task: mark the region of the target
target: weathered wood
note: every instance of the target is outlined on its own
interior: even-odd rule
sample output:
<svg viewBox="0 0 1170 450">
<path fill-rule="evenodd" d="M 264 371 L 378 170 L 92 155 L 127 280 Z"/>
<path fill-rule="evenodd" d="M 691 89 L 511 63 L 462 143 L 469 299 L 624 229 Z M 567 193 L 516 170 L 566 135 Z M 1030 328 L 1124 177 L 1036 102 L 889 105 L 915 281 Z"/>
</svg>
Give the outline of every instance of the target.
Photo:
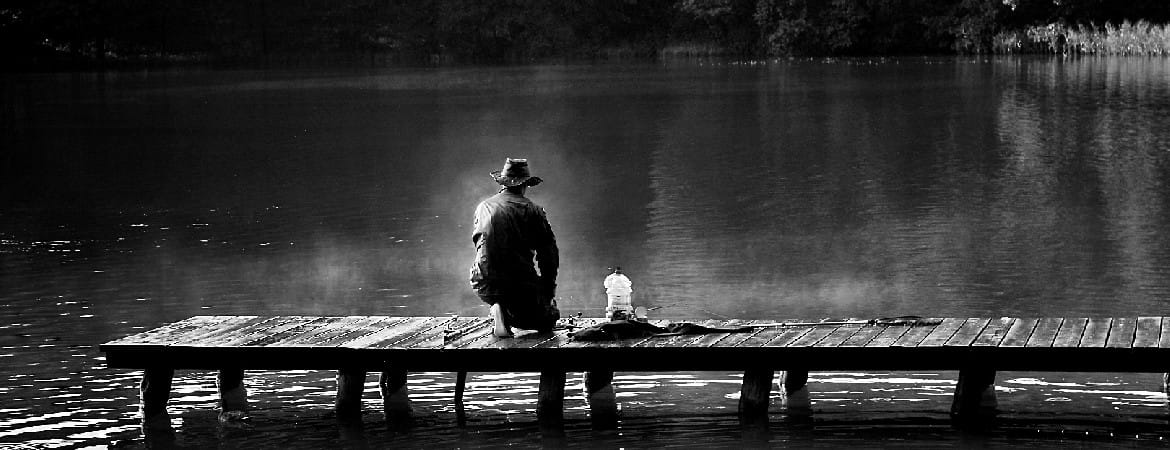
<svg viewBox="0 0 1170 450">
<path fill-rule="evenodd" d="M 960 347 L 970 346 L 990 321 L 990 319 L 971 318 L 966 320 L 963 325 L 959 328 L 954 335 L 943 344 L 945 346 L 962 346 Z"/>
<path fill-rule="evenodd" d="M 1060 318 L 1041 318 L 1034 329 L 1025 346 L 1031 348 L 1045 348 L 1052 347 L 1060 329 L 1063 327 L 1064 319 Z"/>
<path fill-rule="evenodd" d="M 307 343 L 311 343 L 314 337 L 331 329 L 339 322 L 343 321 L 346 317 L 323 317 L 321 320 L 312 322 L 301 329 L 299 333 L 291 334 L 284 336 L 280 340 L 275 340 L 265 345 L 268 347 L 303 347 Z"/>
<path fill-rule="evenodd" d="M 212 338 L 224 334 L 229 334 L 240 327 L 245 326 L 253 321 L 261 319 L 256 316 L 222 316 L 221 320 L 187 332 L 181 335 L 176 336 L 167 344 L 178 346 L 191 346 L 196 345 L 206 339 Z"/>
<path fill-rule="evenodd" d="M 217 378 L 217 386 L 220 397 L 221 419 L 231 419 L 231 415 L 226 415 L 221 413 L 240 412 L 247 410 L 247 398 L 246 389 L 243 382 L 244 378 L 244 370 L 237 368 L 226 368 L 218 371 Z"/>
<path fill-rule="evenodd" d="M 174 368 L 149 367 L 144 369 L 140 387 L 140 417 L 143 430 L 171 430 L 171 425 L 166 406 L 169 399 L 174 373 Z"/>
<path fill-rule="evenodd" d="M 811 331 L 814 327 L 804 326 L 798 327 L 769 327 L 752 334 L 746 338 L 739 340 L 737 346 L 742 347 L 752 348 L 763 346 L 772 346 L 781 347 L 789 345 L 801 336 Z"/>
<path fill-rule="evenodd" d="M 383 401 L 383 411 L 388 421 L 401 423 L 412 419 L 413 409 L 407 384 L 408 374 L 406 370 L 388 364 L 383 367 L 379 377 L 380 394 Z"/>
<path fill-rule="evenodd" d="M 861 325 L 844 325 L 839 327 L 827 336 L 814 344 L 812 345 L 815 347 L 836 347 L 855 334 L 861 329 Z"/>
<path fill-rule="evenodd" d="M 1137 322 L 1134 318 L 1126 317 L 1123 317 L 1114 319 L 1105 346 L 1111 348 L 1132 348 L 1137 328 Z"/>
<path fill-rule="evenodd" d="M 1012 323 L 1006 334 L 998 346 L 1008 348 L 1025 347 L 1034 330 L 1037 326 L 1039 322 L 1039 318 L 1017 318 Z"/>
<path fill-rule="evenodd" d="M 335 412 L 338 418 L 343 419 L 351 419 L 360 418 L 361 414 L 362 397 L 367 373 L 364 369 L 342 369 L 337 371 L 336 379 L 337 391 L 335 399 Z"/>
<path fill-rule="evenodd" d="M 209 347 L 216 347 L 247 338 L 293 320 L 296 316 L 274 316 L 270 317 L 259 317 L 253 322 L 235 330 L 233 332 L 223 335 L 206 338 L 197 343 L 196 346 Z"/>
<path fill-rule="evenodd" d="M 222 337 L 222 340 L 212 341 L 207 342 L 205 345 L 209 347 L 233 347 L 244 346 L 252 342 L 256 342 L 307 324 L 317 319 L 317 317 L 303 316 L 281 316 L 279 319 L 265 324 L 266 326 L 256 328 L 248 332 L 244 332 L 237 335 Z"/>
<path fill-rule="evenodd" d="M 899 328 L 904 329 L 909 327 L 901 326 L 875 326 L 872 325 L 863 327 L 851 336 L 842 342 L 838 347 L 864 347 L 870 342 L 889 328 Z"/>
<path fill-rule="evenodd" d="M 904 335 L 914 328 L 923 328 L 925 327 L 902 326 L 890 326 L 886 327 L 881 327 L 881 333 L 865 344 L 864 347 L 889 347 L 893 345 Z"/>
<path fill-rule="evenodd" d="M 325 317 L 315 317 L 308 321 L 296 324 L 295 326 L 285 328 L 273 333 L 267 333 L 256 336 L 252 339 L 239 344 L 240 346 L 251 347 L 264 347 L 291 337 L 299 335 L 310 331 L 328 322 L 331 318 Z"/>
<path fill-rule="evenodd" d="M 178 335 L 182 335 L 192 330 L 203 326 L 207 323 L 219 320 L 222 316 L 194 316 L 177 322 L 163 325 L 159 327 L 108 342 L 104 345 L 112 347 L 117 346 L 156 345 L 165 345 L 171 337 Z"/>
<path fill-rule="evenodd" d="M 939 325 L 931 325 L 927 326 L 913 326 L 895 341 L 891 346 L 896 347 L 916 347 L 920 345 L 923 340 L 931 335 Z"/>
<path fill-rule="evenodd" d="M 920 347 L 935 347 L 944 345 L 966 322 L 966 319 L 960 318 L 946 318 L 927 335 L 917 346 Z"/>
<path fill-rule="evenodd" d="M 618 414 L 615 390 L 612 384 L 615 371 L 603 368 L 586 371 L 583 376 L 583 384 L 585 397 L 590 409 L 590 414 L 595 426 L 609 428 L 616 423 L 616 419 Z"/>
<path fill-rule="evenodd" d="M 786 346 L 787 347 L 810 347 L 814 345 L 830 335 L 840 327 L 839 325 L 819 325 L 814 327 Z"/>
<path fill-rule="evenodd" d="M 780 380 L 783 406 L 789 414 L 802 414 L 811 412 L 811 399 L 807 385 L 808 378 L 809 374 L 807 370 L 794 369 L 790 369 L 781 373 L 781 382 Z"/>
<path fill-rule="evenodd" d="M 1137 328 L 1133 345 L 1134 348 L 1154 348 L 1158 347 L 1161 330 L 1161 317 L 1139 317 L 1137 320 Z"/>
<path fill-rule="evenodd" d="M 971 346 L 990 346 L 992 347 L 999 346 L 1008 333 L 1015 319 L 1007 317 L 1003 317 L 998 319 L 990 320 L 984 328 L 971 344 Z"/>
<path fill-rule="evenodd" d="M 712 345 L 712 347 L 723 348 L 732 348 L 737 347 L 747 340 L 755 337 L 770 330 L 772 328 L 759 328 L 752 332 L 736 333 L 731 335 L 724 339 L 722 339 Z M 765 321 L 753 320 L 748 322 L 749 325 L 762 323 Z"/>
<path fill-rule="evenodd" d="M 994 387 L 995 371 L 986 369 L 961 369 L 954 395 L 951 411 L 953 415 L 965 418 L 985 416 L 994 414 L 997 403 Z"/>
<path fill-rule="evenodd" d="M 1062 348 L 1077 347 L 1085 330 L 1088 320 L 1087 318 L 1066 318 L 1062 323 L 1053 343 L 1051 347 Z"/>
<path fill-rule="evenodd" d="M 370 316 L 369 320 L 357 323 L 344 333 L 334 336 L 319 343 L 323 347 L 338 347 L 362 337 L 373 334 L 383 329 L 388 328 L 403 322 L 409 318 L 403 317 Z"/>
<path fill-rule="evenodd" d="M 172 345 L 214 346 L 218 343 L 240 337 L 248 334 L 258 329 L 262 329 L 271 326 L 271 323 L 278 318 L 273 317 L 255 316 L 249 316 L 250 318 L 244 321 L 225 327 L 220 327 L 218 332 L 208 333 L 204 333 L 201 337 L 194 339 L 190 336 L 176 342 Z"/>
<path fill-rule="evenodd" d="M 770 401 L 770 395 L 774 373 L 773 369 L 753 368 L 745 371 L 743 377 L 738 405 L 739 414 L 745 416 L 761 416 L 767 414 Z"/>
<path fill-rule="evenodd" d="M 299 338 L 287 340 L 275 345 L 286 346 L 309 347 L 332 347 L 336 345 L 331 342 L 340 336 L 345 335 L 356 328 L 360 328 L 367 323 L 377 319 L 363 316 L 348 316 L 319 328 L 312 335 L 305 335 Z"/>
<path fill-rule="evenodd" d="M 539 419 L 544 422 L 553 421 L 559 421 L 563 419 L 564 392 L 565 392 L 566 374 L 565 370 L 555 369 L 541 371 L 540 376 L 537 407 L 537 414 Z"/>
<path fill-rule="evenodd" d="M 1112 319 L 1106 318 L 1090 318 L 1087 323 L 1084 333 L 1078 347 L 1104 348 L 1112 323 Z"/>
<path fill-rule="evenodd" d="M 436 339 L 440 340 L 445 328 L 450 324 L 461 318 L 445 317 L 426 321 L 413 329 L 407 330 L 399 335 L 388 338 L 382 341 L 368 345 L 366 348 L 381 349 L 388 349 L 392 348 L 401 349 L 406 349 L 431 340 Z"/>
<path fill-rule="evenodd" d="M 1170 317 L 1162 317 L 1161 322 L 1161 329 L 1159 341 L 1159 348 L 1170 348 Z"/>
<path fill-rule="evenodd" d="M 733 334 L 748 334 L 748 332 L 741 333 L 713 333 L 704 335 L 699 339 L 687 345 L 690 347 L 709 347 L 720 341 L 729 337 Z M 737 319 L 733 319 L 731 320 L 717 323 L 717 326 L 724 328 L 735 328 L 741 326 L 746 325 L 746 321 Z"/>
<path fill-rule="evenodd" d="M 337 344 L 338 347 L 356 349 L 369 348 L 373 345 L 388 341 L 392 342 L 416 330 L 427 322 L 441 319 L 432 317 L 409 317 L 402 321 L 396 322 L 372 333 L 357 337 L 347 342 L 342 342 Z"/>
</svg>

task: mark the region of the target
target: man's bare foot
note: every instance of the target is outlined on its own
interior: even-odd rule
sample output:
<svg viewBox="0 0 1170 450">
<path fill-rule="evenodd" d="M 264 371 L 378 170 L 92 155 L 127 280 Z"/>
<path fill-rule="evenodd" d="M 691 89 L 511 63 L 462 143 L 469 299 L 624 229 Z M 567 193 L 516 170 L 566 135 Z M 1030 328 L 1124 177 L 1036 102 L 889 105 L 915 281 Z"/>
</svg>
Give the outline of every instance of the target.
<svg viewBox="0 0 1170 450">
<path fill-rule="evenodd" d="M 493 335 L 497 337 L 512 337 L 513 334 L 509 327 L 505 324 L 502 310 L 498 304 L 495 304 L 490 306 L 490 315 L 493 322 Z"/>
</svg>

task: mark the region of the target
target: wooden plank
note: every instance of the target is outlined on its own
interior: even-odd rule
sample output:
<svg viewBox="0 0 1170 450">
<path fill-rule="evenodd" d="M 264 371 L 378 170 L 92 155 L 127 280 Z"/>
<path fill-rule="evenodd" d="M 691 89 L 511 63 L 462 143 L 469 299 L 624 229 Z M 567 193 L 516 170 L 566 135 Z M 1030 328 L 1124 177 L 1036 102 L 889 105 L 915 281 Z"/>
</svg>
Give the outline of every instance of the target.
<svg viewBox="0 0 1170 450">
<path fill-rule="evenodd" d="M 801 326 L 799 327 L 785 327 L 781 333 L 764 343 L 764 347 L 785 347 L 791 344 L 806 334 L 812 331 L 814 327 L 808 326 Z"/>
<path fill-rule="evenodd" d="M 1161 329 L 1159 341 L 1159 348 L 1170 348 L 1170 317 L 1162 317 L 1161 322 Z"/>
<path fill-rule="evenodd" d="M 1088 321 L 1088 318 L 1066 318 L 1062 323 L 1053 343 L 1052 347 L 1066 348 L 1077 347 L 1083 334 Z"/>
<path fill-rule="evenodd" d="M 798 326 L 796 327 L 768 327 L 764 328 L 745 339 L 739 341 L 737 346 L 741 348 L 760 347 L 765 346 L 783 336 L 784 344 L 777 344 L 772 346 L 782 346 L 787 345 L 800 336 L 810 331 L 814 327 L 808 326 Z M 794 335 L 797 337 L 788 338 Z"/>
<path fill-rule="evenodd" d="M 647 348 L 676 347 L 684 347 L 693 342 L 701 339 L 704 335 L 694 334 L 689 335 L 659 336 L 648 338 L 634 344 L 628 346 L 632 347 Z M 705 320 L 696 324 L 706 327 L 713 327 L 721 323 L 717 320 Z"/>
<path fill-rule="evenodd" d="M 268 347 L 284 347 L 297 346 L 320 333 L 326 331 L 335 323 L 343 320 L 345 317 L 332 316 L 327 317 L 322 317 L 315 321 L 308 324 L 301 329 L 299 333 L 291 333 L 286 335 L 282 338 L 264 345 Z"/>
<path fill-rule="evenodd" d="M 1161 324 L 1161 317 L 1138 317 L 1137 322 L 1137 328 L 1133 345 L 1134 348 L 1157 348 L 1159 343 Z"/>
<path fill-rule="evenodd" d="M 571 331 L 567 330 L 554 333 L 554 337 L 537 343 L 527 348 L 538 348 L 542 349 L 555 348 L 559 348 L 567 345 L 573 342 L 571 336 Z M 581 319 L 578 322 L 581 327 L 587 327 L 606 322 L 606 319 L 591 319 Z"/>
<path fill-rule="evenodd" d="M 818 342 L 832 334 L 832 333 L 842 326 L 840 325 L 817 325 L 811 330 L 789 344 L 785 347 L 809 347 L 814 345 Z"/>
<path fill-rule="evenodd" d="M 692 347 L 708 347 L 719 341 L 727 338 L 734 334 L 750 334 L 750 331 L 745 333 L 732 333 L 728 332 L 708 334 L 688 345 Z M 722 321 L 717 326 L 721 328 L 736 328 L 746 325 L 747 320 L 733 319 L 732 320 Z"/>
<path fill-rule="evenodd" d="M 1059 318 L 1041 318 L 1038 322 L 1027 342 L 1024 347 L 1045 348 L 1052 347 L 1059 331 L 1063 326 L 1065 319 Z"/>
<path fill-rule="evenodd" d="M 480 317 L 454 317 L 443 325 L 432 329 L 395 344 L 393 348 L 412 349 L 432 349 L 445 347 L 447 342 L 447 336 L 451 333 L 459 333 L 465 330 L 472 330 L 482 326 L 486 320 L 490 324 L 491 319 Z"/>
<path fill-rule="evenodd" d="M 244 346 L 251 342 L 257 341 L 289 330 L 306 324 L 318 318 L 311 316 L 280 316 L 280 320 L 270 326 L 259 328 L 249 333 L 243 333 L 238 336 L 228 338 L 225 340 L 216 342 L 215 345 L 223 347 L 229 347 Z"/>
<path fill-rule="evenodd" d="M 304 334 L 298 337 L 288 339 L 272 345 L 280 347 L 333 347 L 333 345 L 326 345 L 325 343 L 330 341 L 337 337 L 345 334 L 355 328 L 360 327 L 366 322 L 371 320 L 369 316 L 347 316 L 316 329 L 313 333 Z"/>
<path fill-rule="evenodd" d="M 892 326 L 884 326 L 871 325 L 863 327 L 854 334 L 840 344 L 839 347 L 863 347 L 882 333 Z M 898 326 L 895 328 L 909 328 L 902 326 Z"/>
<path fill-rule="evenodd" d="M 862 328 L 861 325 L 844 325 L 839 327 L 823 339 L 812 345 L 815 347 L 836 347 L 855 334 Z"/>
<path fill-rule="evenodd" d="M 187 336 L 183 339 L 174 341 L 171 345 L 186 346 L 207 346 L 212 341 L 223 338 L 238 337 L 246 330 L 254 326 L 261 325 L 269 321 L 274 317 L 268 316 L 238 316 L 233 320 L 226 320 L 214 328 L 216 329 L 198 333 L 193 333 Z"/>
<path fill-rule="evenodd" d="M 925 327 L 899 326 L 885 326 L 881 333 L 864 345 L 866 347 L 887 347 L 891 346 L 906 333 L 914 328 L 927 328 Z"/>
<path fill-rule="evenodd" d="M 965 321 L 963 325 L 959 328 L 954 335 L 943 344 L 945 346 L 956 346 L 963 347 L 970 346 L 979 335 L 990 322 L 989 318 L 970 318 Z"/>
<path fill-rule="evenodd" d="M 403 322 L 410 318 L 406 317 L 371 316 L 369 322 L 357 325 L 344 333 L 333 337 L 325 341 L 321 342 L 320 346 L 331 347 L 338 347 L 361 337 L 373 334 L 381 330 Z"/>
<path fill-rule="evenodd" d="M 493 322 L 491 318 L 483 318 L 481 320 L 474 322 L 462 330 L 448 333 L 448 338 L 444 348 L 466 348 L 473 343 L 477 341 L 485 338 L 494 332 Z"/>
<path fill-rule="evenodd" d="M 213 324 L 207 324 L 204 326 L 191 330 L 187 333 L 175 336 L 166 344 L 169 346 L 192 346 L 198 344 L 202 339 L 228 333 L 256 318 L 256 316 L 225 316 L 223 319 Z"/>
<path fill-rule="evenodd" d="M 304 333 L 308 330 L 311 330 L 323 325 L 328 318 L 324 317 L 309 317 L 310 320 L 299 323 L 291 327 L 283 327 L 279 331 L 275 330 L 269 330 L 273 332 L 254 336 L 250 340 L 236 344 L 237 346 L 252 347 L 261 347 Z"/>
<path fill-rule="evenodd" d="M 965 323 L 967 319 L 959 318 L 946 318 L 937 326 L 916 346 L 921 347 L 934 347 L 941 346 L 947 342 Z"/>
<path fill-rule="evenodd" d="M 1011 325 L 999 346 L 1009 348 L 1024 347 L 1036 328 L 1040 320 L 1039 318 L 1017 318 Z"/>
<path fill-rule="evenodd" d="M 337 343 L 337 347 L 358 349 L 368 347 L 375 344 L 390 340 L 399 339 L 407 334 L 415 332 L 428 322 L 441 319 L 434 317 L 409 317 L 402 321 L 397 322 L 370 334 L 361 336 L 347 342 Z"/>
<path fill-rule="evenodd" d="M 913 326 L 898 338 L 891 346 L 898 347 L 916 347 L 931 334 L 941 325 L 941 322 L 935 325 Z"/>
<path fill-rule="evenodd" d="M 712 347 L 737 347 L 747 340 L 757 336 L 772 328 L 761 327 L 752 332 L 744 333 L 737 333 L 720 340 L 712 345 Z M 752 320 L 747 322 L 750 325 L 765 323 L 770 323 L 773 321 L 765 320 Z"/>
<path fill-rule="evenodd" d="M 982 331 L 971 344 L 971 346 L 999 346 L 1004 339 L 1013 323 L 1016 319 L 1008 317 L 1000 317 L 1002 318 L 990 320 L 986 327 Z"/>
<path fill-rule="evenodd" d="M 1105 346 L 1108 348 L 1132 348 L 1137 327 L 1137 320 L 1132 317 L 1122 317 L 1113 319 L 1113 324 L 1110 330 Z"/>
<path fill-rule="evenodd" d="M 215 347 L 220 346 L 224 343 L 234 341 L 261 331 L 269 329 L 288 320 L 290 316 L 261 316 L 247 325 L 238 328 L 229 333 L 204 338 L 196 345 L 202 347 Z"/>
<path fill-rule="evenodd" d="M 1112 318 L 1089 318 L 1085 331 L 1078 346 L 1088 348 L 1104 348 L 1112 325 Z"/>
<path fill-rule="evenodd" d="M 202 327 L 206 323 L 217 321 L 221 316 L 194 316 L 183 320 L 167 324 L 148 330 L 108 342 L 102 345 L 116 346 L 121 345 L 139 345 L 156 343 L 161 340 L 165 340 L 169 336 L 183 334 L 194 328 Z"/>
<path fill-rule="evenodd" d="M 433 346 L 437 347 L 442 345 L 442 336 L 445 332 L 447 326 L 453 323 L 463 323 L 471 319 L 468 318 L 452 317 L 439 317 L 428 321 L 416 329 L 404 334 L 396 339 L 387 339 L 381 342 L 370 345 L 366 348 L 385 349 L 405 349 L 418 346 L 425 347 Z"/>
</svg>

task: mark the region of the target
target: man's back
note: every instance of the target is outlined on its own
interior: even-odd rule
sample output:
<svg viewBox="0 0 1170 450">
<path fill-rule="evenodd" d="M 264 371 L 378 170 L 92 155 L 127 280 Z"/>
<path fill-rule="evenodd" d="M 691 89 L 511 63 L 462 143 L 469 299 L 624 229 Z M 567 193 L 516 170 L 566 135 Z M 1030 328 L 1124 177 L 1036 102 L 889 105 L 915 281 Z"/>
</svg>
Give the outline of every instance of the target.
<svg viewBox="0 0 1170 450">
<path fill-rule="evenodd" d="M 483 201 L 476 208 L 472 239 L 476 249 L 476 257 L 471 269 L 471 284 L 481 294 L 497 294 L 504 290 L 512 288 L 548 288 L 538 284 L 542 278 L 554 284 L 559 263 L 555 239 L 543 209 L 519 193 L 505 190 Z M 540 277 L 533 262 L 534 254 L 539 265 Z"/>
</svg>

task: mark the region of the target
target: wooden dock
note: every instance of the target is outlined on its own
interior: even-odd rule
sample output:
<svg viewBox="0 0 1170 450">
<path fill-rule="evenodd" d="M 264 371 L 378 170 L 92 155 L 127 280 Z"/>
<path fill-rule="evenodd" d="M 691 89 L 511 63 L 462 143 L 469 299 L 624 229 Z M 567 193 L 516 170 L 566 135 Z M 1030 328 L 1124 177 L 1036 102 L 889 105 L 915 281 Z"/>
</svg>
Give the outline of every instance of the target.
<svg viewBox="0 0 1170 450">
<path fill-rule="evenodd" d="M 766 415 L 775 371 L 784 371 L 781 394 L 788 409 L 808 408 L 807 372 L 821 370 L 960 370 L 952 412 L 958 416 L 981 415 L 994 410 L 995 371 L 1126 372 L 1170 372 L 1170 317 L 1068 318 L 946 318 L 927 321 L 927 326 L 846 324 L 761 327 L 748 332 L 648 337 L 602 342 L 573 341 L 566 330 L 501 339 L 492 336 L 489 319 L 472 317 L 308 316 L 197 316 L 100 345 L 110 367 L 145 369 L 142 386 L 144 426 L 162 425 L 174 369 L 217 369 L 222 409 L 227 414 L 245 409 L 244 369 L 322 369 L 338 371 L 338 416 L 360 414 L 362 387 L 367 371 L 380 372 L 386 411 L 409 414 L 406 373 L 422 371 L 459 372 L 454 401 L 460 405 L 466 372 L 541 372 L 538 414 L 555 417 L 561 415 L 566 371 L 583 371 L 590 402 L 602 408 L 613 399 L 613 371 L 727 370 L 745 372 L 739 405 L 742 415 Z M 728 327 L 777 322 L 773 320 L 710 320 L 695 322 L 710 327 Z M 599 324 L 603 319 L 582 319 L 575 326 Z M 663 327 L 667 321 L 650 321 Z"/>
</svg>

